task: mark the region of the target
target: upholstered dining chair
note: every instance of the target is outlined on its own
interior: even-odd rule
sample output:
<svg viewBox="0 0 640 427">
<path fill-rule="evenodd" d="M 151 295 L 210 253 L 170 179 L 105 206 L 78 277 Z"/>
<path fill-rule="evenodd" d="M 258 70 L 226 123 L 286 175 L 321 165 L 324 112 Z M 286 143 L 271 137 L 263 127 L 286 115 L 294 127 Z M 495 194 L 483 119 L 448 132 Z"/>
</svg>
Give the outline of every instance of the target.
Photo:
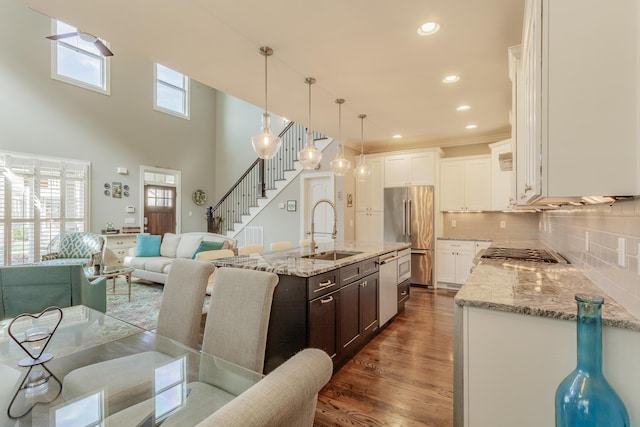
<svg viewBox="0 0 640 427">
<path fill-rule="evenodd" d="M 276 274 L 268 272 L 236 268 L 220 267 L 216 273 L 205 326 L 202 347 L 203 351 L 254 371 L 262 373 L 264 364 L 267 335 L 273 297 L 279 279 Z"/>
<path fill-rule="evenodd" d="M 218 250 L 215 250 L 199 252 L 196 256 L 196 260 L 206 261 L 211 260 L 224 258 L 231 257 L 235 256 L 233 250 L 227 249 L 222 249 Z M 215 275 L 215 265 L 214 268 L 214 272 L 210 275 L 206 289 L 206 294 L 210 296 L 212 291 Z"/>
<path fill-rule="evenodd" d="M 209 262 L 176 258 L 172 263 L 164 288 L 159 312 L 156 333 L 194 348 L 198 348 L 201 318 L 205 295 L 205 290 L 209 276 L 214 272 L 214 266 Z M 173 359 L 159 351 L 150 351 L 105 361 L 76 369 L 65 376 L 62 390 L 65 400 L 79 396 L 93 390 L 107 386 L 110 394 L 116 394 L 132 383 L 139 383 L 146 378 L 153 378 L 154 368 Z"/>
<path fill-rule="evenodd" d="M 322 349 L 308 348 L 297 353 L 240 395 L 214 412 L 196 426 L 201 427 L 312 427 L 315 415 L 318 393 L 327 383 L 331 378 L 333 366 L 331 359 Z"/>
<path fill-rule="evenodd" d="M 242 246 L 238 248 L 238 255 L 247 255 L 255 253 L 260 253 L 264 251 L 264 246 L 260 244 L 251 244 L 253 245 L 248 245 Z"/>
<path fill-rule="evenodd" d="M 172 263 L 164 288 L 158 318 L 156 333 L 184 344 L 193 348 L 197 348 L 199 344 L 199 333 L 206 288 L 210 276 L 216 270 L 213 264 L 203 261 L 175 258 Z"/>
<path fill-rule="evenodd" d="M 294 246 L 293 242 L 289 241 L 282 241 L 278 242 L 274 242 L 270 244 L 270 248 L 272 251 L 289 249 L 294 247 Z"/>
</svg>

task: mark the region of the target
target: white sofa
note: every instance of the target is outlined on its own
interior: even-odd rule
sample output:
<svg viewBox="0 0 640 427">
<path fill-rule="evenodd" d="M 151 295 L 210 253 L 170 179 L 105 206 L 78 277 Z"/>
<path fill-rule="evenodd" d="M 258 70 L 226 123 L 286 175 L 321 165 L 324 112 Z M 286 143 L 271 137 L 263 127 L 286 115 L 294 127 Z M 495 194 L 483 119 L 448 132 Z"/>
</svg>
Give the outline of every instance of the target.
<svg viewBox="0 0 640 427">
<path fill-rule="evenodd" d="M 162 237 L 160 249 L 160 256 L 140 257 L 136 256 L 136 248 L 131 248 L 123 263 L 126 267 L 131 267 L 135 269 L 131 276 L 151 281 L 164 284 L 166 280 L 173 259 L 178 258 L 192 258 L 201 241 L 223 242 L 223 249 L 230 249 L 237 252 L 237 240 L 218 234 L 203 232 L 190 232 L 181 234 L 167 233 Z"/>
</svg>

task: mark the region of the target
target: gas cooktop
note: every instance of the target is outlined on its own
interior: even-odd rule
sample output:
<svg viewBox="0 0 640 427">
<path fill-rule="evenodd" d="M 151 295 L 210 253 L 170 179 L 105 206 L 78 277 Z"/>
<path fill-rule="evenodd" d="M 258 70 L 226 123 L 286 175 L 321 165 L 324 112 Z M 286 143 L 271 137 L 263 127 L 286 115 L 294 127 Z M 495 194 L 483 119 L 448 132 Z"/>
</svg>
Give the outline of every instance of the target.
<svg viewBox="0 0 640 427">
<path fill-rule="evenodd" d="M 561 263 L 565 264 L 568 263 L 565 259 L 558 255 L 550 252 L 546 250 L 538 249 L 506 248 L 502 247 L 491 247 L 485 250 L 485 252 L 480 258 L 495 259 L 501 259 L 505 260 L 510 259 L 515 260 L 536 262 L 555 263 Z"/>
</svg>

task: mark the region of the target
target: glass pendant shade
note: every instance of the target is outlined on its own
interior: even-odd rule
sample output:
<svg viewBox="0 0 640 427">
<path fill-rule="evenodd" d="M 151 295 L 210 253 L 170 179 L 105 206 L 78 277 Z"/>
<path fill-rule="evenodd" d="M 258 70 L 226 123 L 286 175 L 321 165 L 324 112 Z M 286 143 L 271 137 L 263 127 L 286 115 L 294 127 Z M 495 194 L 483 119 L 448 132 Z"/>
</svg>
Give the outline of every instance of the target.
<svg viewBox="0 0 640 427">
<path fill-rule="evenodd" d="M 330 162 L 330 166 L 336 176 L 345 176 L 349 169 L 350 169 L 351 163 L 344 155 L 341 148 L 339 144 L 337 153 L 335 158 Z"/>
<path fill-rule="evenodd" d="M 307 141 L 306 145 L 298 153 L 298 159 L 304 169 L 308 170 L 315 169 L 319 164 L 321 160 L 322 156 L 322 152 L 315 147 L 314 142 L 313 134 L 311 131 L 307 131 L 306 137 Z"/>
<path fill-rule="evenodd" d="M 339 125 L 338 144 L 337 148 L 336 157 L 330 162 L 330 166 L 336 176 L 345 176 L 349 169 L 350 169 L 351 163 L 344 155 L 344 149 L 342 144 L 341 129 L 341 106 L 345 101 L 344 99 L 340 98 L 335 101 L 339 106 Z"/>
<path fill-rule="evenodd" d="M 253 148 L 260 159 L 270 159 L 275 156 L 280 148 L 282 141 L 277 135 L 273 134 L 270 128 L 270 115 L 265 112 L 262 117 L 262 129 L 260 133 L 252 137 L 251 140 Z"/>
<path fill-rule="evenodd" d="M 360 154 L 355 166 L 354 170 L 354 174 L 356 181 L 361 182 L 365 182 L 371 174 L 371 171 L 365 161 L 364 155 Z"/>
<path fill-rule="evenodd" d="M 253 148 L 259 158 L 265 160 L 273 158 L 277 153 L 283 141 L 277 135 L 273 134 L 270 128 L 270 115 L 268 114 L 267 99 L 267 58 L 273 54 L 273 50 L 266 46 L 260 47 L 260 54 L 264 56 L 265 60 L 264 66 L 265 78 L 265 111 L 262 117 L 262 127 L 261 132 L 251 138 Z"/>
<path fill-rule="evenodd" d="M 361 153 L 356 163 L 354 170 L 354 176 L 357 182 L 365 182 L 371 174 L 371 170 L 366 163 L 363 150 L 363 143 L 364 139 L 363 134 L 363 128 L 364 118 L 366 118 L 366 114 L 361 114 L 358 116 L 361 120 Z"/>
<path fill-rule="evenodd" d="M 306 135 L 306 145 L 298 153 L 298 159 L 303 168 L 307 170 L 315 169 L 320 163 L 322 156 L 322 152 L 315 147 L 313 133 L 311 129 L 311 85 L 317 81 L 312 77 L 305 78 L 305 82 L 309 87 L 309 124 Z"/>
</svg>

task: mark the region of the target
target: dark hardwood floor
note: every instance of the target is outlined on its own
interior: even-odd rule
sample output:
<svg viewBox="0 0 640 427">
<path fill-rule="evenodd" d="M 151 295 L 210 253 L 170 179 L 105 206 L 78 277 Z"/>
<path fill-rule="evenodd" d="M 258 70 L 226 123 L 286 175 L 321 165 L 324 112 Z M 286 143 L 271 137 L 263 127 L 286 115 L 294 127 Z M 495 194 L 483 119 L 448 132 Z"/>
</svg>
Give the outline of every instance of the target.
<svg viewBox="0 0 640 427">
<path fill-rule="evenodd" d="M 314 426 L 426 426 L 447 427 L 453 425 L 453 309 L 455 292 L 412 287 L 410 300 L 406 304 L 405 311 L 401 314 L 337 372 L 319 394 Z"/>
</svg>

